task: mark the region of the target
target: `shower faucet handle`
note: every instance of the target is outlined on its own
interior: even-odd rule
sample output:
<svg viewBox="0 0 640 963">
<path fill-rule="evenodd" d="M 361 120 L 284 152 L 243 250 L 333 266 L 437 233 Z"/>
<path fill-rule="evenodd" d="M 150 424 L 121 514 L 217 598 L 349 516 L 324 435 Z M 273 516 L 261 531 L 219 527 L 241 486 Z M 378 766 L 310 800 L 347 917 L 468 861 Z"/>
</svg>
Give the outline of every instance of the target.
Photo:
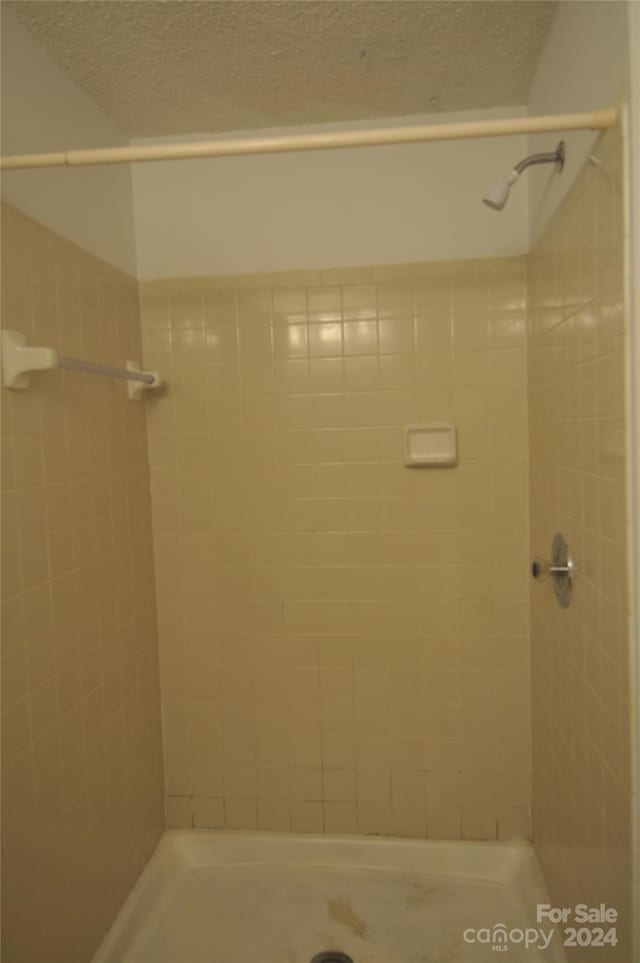
<svg viewBox="0 0 640 963">
<path fill-rule="evenodd" d="M 567 542 L 561 533 L 555 533 L 552 543 L 551 561 L 537 557 L 531 562 L 531 575 L 538 580 L 543 581 L 550 575 L 552 576 L 555 594 L 560 605 L 565 608 L 569 606 L 575 573 L 575 565 L 569 554 Z"/>
<path fill-rule="evenodd" d="M 569 559 L 566 564 L 558 565 L 554 565 L 548 560 L 536 557 L 531 564 L 531 573 L 534 578 L 544 580 L 549 574 L 554 575 L 558 574 L 572 577 L 574 570 L 574 563 Z"/>
</svg>

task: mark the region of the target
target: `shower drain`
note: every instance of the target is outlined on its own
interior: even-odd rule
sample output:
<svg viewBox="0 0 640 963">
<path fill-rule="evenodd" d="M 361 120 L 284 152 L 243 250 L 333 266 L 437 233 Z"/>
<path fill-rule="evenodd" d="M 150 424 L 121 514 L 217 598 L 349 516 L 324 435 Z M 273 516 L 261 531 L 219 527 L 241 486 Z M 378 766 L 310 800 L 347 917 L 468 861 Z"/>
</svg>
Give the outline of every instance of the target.
<svg viewBox="0 0 640 963">
<path fill-rule="evenodd" d="M 314 956 L 310 962 L 311 963 L 353 963 L 352 958 L 346 954 L 338 951 L 324 951 Z"/>
</svg>

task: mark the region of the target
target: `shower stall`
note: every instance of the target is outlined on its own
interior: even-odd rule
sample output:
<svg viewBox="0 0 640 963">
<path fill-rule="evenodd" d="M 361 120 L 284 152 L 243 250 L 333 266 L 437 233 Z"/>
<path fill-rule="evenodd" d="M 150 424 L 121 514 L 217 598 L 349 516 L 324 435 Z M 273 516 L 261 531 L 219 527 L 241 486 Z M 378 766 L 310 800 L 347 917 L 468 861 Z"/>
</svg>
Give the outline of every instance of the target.
<svg viewBox="0 0 640 963">
<path fill-rule="evenodd" d="M 640 190 L 631 156 L 638 133 L 628 95 L 552 99 L 545 85 L 545 57 L 579 57 L 567 34 L 577 4 L 561 3 L 525 112 L 329 128 L 128 145 L 74 93 L 33 37 L 62 45 L 43 3 L 6 14 L 9 136 L 2 155 L 3 935 L 4 963 L 485 963 L 504 951 L 520 963 L 632 963 L 634 957 L 634 595 L 637 494 L 634 478 L 634 242 L 640 244 L 629 210 Z M 70 116 L 83 116 L 86 135 L 34 137 L 28 107 L 56 88 Z M 610 5 L 582 4 L 595 43 Z M 526 157 L 483 198 L 483 190 L 514 157 Z M 391 207 L 418 214 L 401 237 Z M 470 143 L 462 200 L 451 193 Z M 23 68 L 27 61 L 41 79 L 33 102 Z M 82 216 L 81 199 L 101 212 L 101 224 Z M 381 170 L 392 200 L 377 194 Z M 341 198 L 323 221 L 331 191 Z M 429 208 L 415 189 L 424 176 Z M 251 226 L 233 208 L 251 211 Z"/>
</svg>

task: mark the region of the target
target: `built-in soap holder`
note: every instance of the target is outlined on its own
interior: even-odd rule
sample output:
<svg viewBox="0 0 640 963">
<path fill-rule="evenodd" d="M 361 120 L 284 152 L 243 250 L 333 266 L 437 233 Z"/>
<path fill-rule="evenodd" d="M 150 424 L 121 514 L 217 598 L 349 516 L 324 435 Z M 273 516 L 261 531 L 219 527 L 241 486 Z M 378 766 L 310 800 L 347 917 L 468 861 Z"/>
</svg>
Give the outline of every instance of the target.
<svg viewBox="0 0 640 963">
<path fill-rule="evenodd" d="M 407 467 L 443 467 L 457 464 L 457 442 L 455 426 L 444 423 L 430 423 L 404 425 L 404 462 Z"/>
</svg>

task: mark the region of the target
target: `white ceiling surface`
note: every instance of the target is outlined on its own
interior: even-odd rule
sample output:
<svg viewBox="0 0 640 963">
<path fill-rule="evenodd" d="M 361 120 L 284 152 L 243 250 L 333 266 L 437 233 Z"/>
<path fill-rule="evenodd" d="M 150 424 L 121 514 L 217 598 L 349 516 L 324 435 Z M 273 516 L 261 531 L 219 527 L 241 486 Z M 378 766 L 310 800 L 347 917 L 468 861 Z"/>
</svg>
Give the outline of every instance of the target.
<svg viewBox="0 0 640 963">
<path fill-rule="evenodd" d="M 4 0 L 3 7 L 9 8 L 75 82 L 130 137 L 149 137 L 334 122 L 525 104 L 534 72 L 552 24 L 556 3 L 549 0 L 471 0 L 352 0 L 228 0 L 154 0 Z"/>
</svg>

